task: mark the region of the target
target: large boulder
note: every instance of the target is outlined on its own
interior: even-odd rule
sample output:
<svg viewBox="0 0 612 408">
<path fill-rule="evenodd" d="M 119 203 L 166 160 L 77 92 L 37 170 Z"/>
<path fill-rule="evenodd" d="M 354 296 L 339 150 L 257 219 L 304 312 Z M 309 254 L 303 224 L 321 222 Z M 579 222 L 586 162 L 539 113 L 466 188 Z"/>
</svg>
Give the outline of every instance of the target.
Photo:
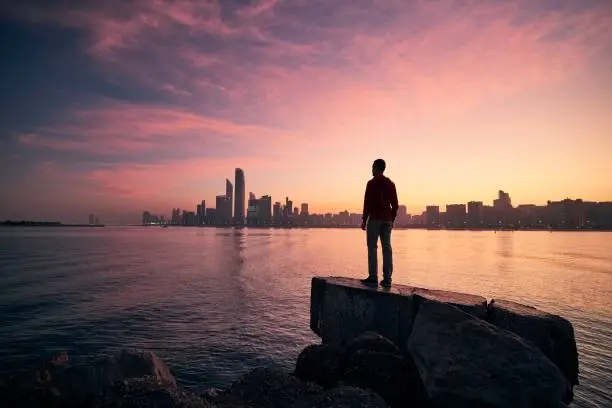
<svg viewBox="0 0 612 408">
<path fill-rule="evenodd" d="M 530 342 L 541 350 L 561 371 L 572 385 L 577 385 L 579 381 L 578 353 L 573 328 L 570 322 L 561 317 L 544 312 L 532 307 L 505 300 L 494 299 L 490 302 L 489 307 L 488 321 L 496 326 L 513 332 Z"/>
<path fill-rule="evenodd" d="M 310 328 L 322 338 L 323 343 L 331 343 L 345 345 L 363 332 L 372 331 L 383 335 L 401 348 L 404 348 L 412 330 L 412 325 L 419 306 L 424 300 L 435 300 L 452 304 L 478 317 L 485 318 L 487 311 L 486 299 L 480 296 L 437 290 L 424 289 L 395 284 L 389 289 L 374 288 L 363 284 L 357 279 L 337 277 L 313 277 L 311 291 Z"/>
<path fill-rule="evenodd" d="M 122 351 L 118 355 L 91 360 L 71 361 L 66 354 L 53 359 L 39 368 L 22 376 L 11 380 L 10 393 L 10 398 L 23 407 L 34 406 L 79 406 L 85 404 L 93 404 L 107 389 L 119 382 L 136 378 L 147 378 L 147 382 L 170 387 L 176 387 L 176 382 L 166 365 L 151 352 L 129 351 Z"/>
<path fill-rule="evenodd" d="M 215 400 L 216 405 L 222 408 L 226 407 L 236 408 L 240 407 L 257 408 L 285 408 L 290 407 L 297 402 L 312 401 L 324 391 L 320 386 L 313 383 L 303 381 L 277 368 L 258 368 L 245 375 L 217 398 Z"/>
<path fill-rule="evenodd" d="M 395 354 L 401 354 L 399 347 L 394 343 L 385 337 L 375 332 L 369 331 L 361 334 L 348 343 L 346 350 L 347 354 L 349 355 L 358 350 L 374 351 Z"/>
<path fill-rule="evenodd" d="M 366 286 L 356 279 L 336 277 L 324 278 L 315 277 L 312 281 L 311 292 L 311 317 L 310 326 L 313 331 L 321 337 L 323 343 L 329 343 L 345 345 L 363 332 L 372 331 L 379 333 L 397 344 L 404 344 L 408 337 L 415 311 L 414 300 L 410 293 L 411 288 L 395 285 L 388 290 Z"/>
<path fill-rule="evenodd" d="M 382 396 L 391 407 L 403 407 L 407 405 L 414 407 L 426 406 L 427 399 L 420 377 L 413 360 L 409 354 L 405 354 L 390 340 L 375 332 L 364 332 L 349 343 L 346 350 L 347 360 L 345 375 L 343 377 L 343 383 L 356 386 L 361 388 L 370 389 Z"/>
<path fill-rule="evenodd" d="M 462 407 L 512 408 L 516 407 L 533 408 L 558 406 L 567 396 L 568 384 L 560 370 L 540 351 L 515 334 L 501 329 L 461 310 L 454 306 L 434 301 L 428 300 L 421 303 L 408 344 L 408 348 L 414 359 L 425 388 L 434 406 L 439 408 Z"/>
<path fill-rule="evenodd" d="M 431 300 L 452 305 L 457 307 L 465 312 L 469 313 L 481 319 L 485 319 L 487 315 L 487 300 L 481 296 L 456 292 L 430 289 L 414 288 L 412 294 L 415 298 L 417 308 L 422 304 L 424 300 Z"/>
<path fill-rule="evenodd" d="M 378 394 L 392 407 L 398 407 L 403 406 L 408 399 L 408 393 L 407 368 L 404 360 L 401 355 L 382 352 L 362 350 L 357 350 L 351 355 L 343 381 L 345 384 L 372 390 Z"/>
<path fill-rule="evenodd" d="M 306 402 L 301 401 L 293 405 L 291 408 L 379 408 L 387 408 L 388 406 L 382 398 L 372 391 L 348 386 L 337 387 L 317 396 L 314 400 Z"/>
<path fill-rule="evenodd" d="M 295 370 L 294 375 L 302 380 L 316 383 L 326 389 L 334 387 L 342 377 L 345 367 L 345 354 L 342 349 L 334 345 L 326 344 L 320 345 L 309 345 L 302 351 L 298 357 Z"/>
<path fill-rule="evenodd" d="M 142 377 L 119 382 L 105 390 L 101 396 L 96 398 L 90 406 L 93 408 L 208 408 L 217 408 L 213 402 L 207 401 L 195 394 L 183 390 L 178 387 L 166 384 L 162 384 L 150 377 Z"/>
</svg>

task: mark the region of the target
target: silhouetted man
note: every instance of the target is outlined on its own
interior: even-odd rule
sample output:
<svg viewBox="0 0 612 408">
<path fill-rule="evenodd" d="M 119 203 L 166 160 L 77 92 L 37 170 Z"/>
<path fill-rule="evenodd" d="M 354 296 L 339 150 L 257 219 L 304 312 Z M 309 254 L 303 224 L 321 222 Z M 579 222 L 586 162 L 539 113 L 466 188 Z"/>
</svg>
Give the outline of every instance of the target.
<svg viewBox="0 0 612 408">
<path fill-rule="evenodd" d="M 379 283 L 384 287 L 390 287 L 393 268 L 392 259 L 391 233 L 398 209 L 398 201 L 395 185 L 390 179 L 383 175 L 386 167 L 385 160 L 378 159 L 373 162 L 372 170 L 373 178 L 367 182 L 364 201 L 362 229 L 367 231 L 368 263 L 369 275 L 367 279 L 362 279 L 363 284 L 377 286 L 378 282 L 377 268 L 378 264 L 377 249 L 378 238 L 380 238 L 383 256 L 383 280 Z"/>
</svg>

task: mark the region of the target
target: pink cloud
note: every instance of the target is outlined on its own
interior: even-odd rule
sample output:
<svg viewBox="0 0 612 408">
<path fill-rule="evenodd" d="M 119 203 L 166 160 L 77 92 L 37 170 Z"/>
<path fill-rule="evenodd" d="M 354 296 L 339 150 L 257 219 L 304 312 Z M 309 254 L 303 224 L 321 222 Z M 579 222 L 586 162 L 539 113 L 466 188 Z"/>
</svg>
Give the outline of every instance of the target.
<svg viewBox="0 0 612 408">
<path fill-rule="evenodd" d="M 272 151 L 305 140 L 305 136 L 299 133 L 270 127 L 248 124 L 242 124 L 226 120 L 201 115 L 185 110 L 175 108 L 112 102 L 100 107 L 70 112 L 55 126 L 40 127 L 38 135 L 31 133 L 18 135 L 17 140 L 21 145 L 61 150 L 123 155 L 133 153 L 160 151 L 177 144 L 186 149 L 213 148 L 221 143 L 229 142 L 243 146 L 258 145 Z"/>
<path fill-rule="evenodd" d="M 239 10 L 237 14 L 243 18 L 248 19 L 256 17 L 260 15 L 268 12 L 272 12 L 277 5 L 282 2 L 280 0 L 259 0 L 254 2 L 250 5 L 246 7 Z"/>
<path fill-rule="evenodd" d="M 209 204 L 214 206 L 214 196 L 224 191 L 223 179 L 232 175 L 237 163 L 250 171 L 272 171 L 280 164 L 274 160 L 264 160 L 247 157 L 233 157 L 229 158 L 217 158 L 178 160 L 146 164 L 127 163 L 107 166 L 87 171 L 74 171 L 54 162 L 48 161 L 40 163 L 30 177 L 44 184 L 40 187 L 46 189 L 51 186 L 61 189 L 63 195 L 53 198 L 54 205 L 68 212 L 75 207 L 89 206 L 87 211 L 102 212 L 115 211 L 126 213 L 137 213 L 145 209 L 166 214 L 172 206 L 191 208 L 202 199 L 206 199 Z M 40 202 L 41 198 L 35 194 L 23 191 L 30 202 Z"/>
<path fill-rule="evenodd" d="M 301 116 L 318 118 L 322 115 L 334 115 L 340 120 L 346 120 L 354 113 L 383 109 L 397 111 L 396 105 L 410 106 L 412 114 L 453 114 L 485 102 L 564 80 L 579 71 L 602 46 L 611 42 L 612 13 L 605 9 L 594 8 L 582 11 L 551 11 L 517 24 L 530 7 L 539 7 L 531 2 L 478 2 L 460 8 L 452 1 L 418 1 L 409 5 L 403 1 L 376 2 L 367 9 L 348 3 L 335 3 L 317 13 L 338 16 L 333 24 L 310 19 L 299 14 L 288 14 L 283 6 L 294 2 L 262 0 L 238 9 L 233 17 L 223 17 L 219 1 L 196 2 L 184 0 L 170 2 L 137 0 L 133 2 L 110 2 L 87 9 L 59 9 L 47 13 L 29 9 L 30 18 L 51 21 L 88 30 L 91 36 L 89 51 L 109 68 L 180 98 L 191 98 L 189 103 L 206 98 L 233 103 L 231 111 L 239 111 L 241 106 L 260 110 L 285 121 L 298 109 Z M 227 42 L 225 47 L 205 51 L 198 40 L 203 33 Z M 567 30 L 569 34 L 563 41 L 542 40 L 560 30 Z M 283 29 L 304 36 L 303 40 L 282 36 Z M 367 22 L 381 20 L 380 26 Z M 304 1 L 303 10 L 310 10 Z"/>
</svg>

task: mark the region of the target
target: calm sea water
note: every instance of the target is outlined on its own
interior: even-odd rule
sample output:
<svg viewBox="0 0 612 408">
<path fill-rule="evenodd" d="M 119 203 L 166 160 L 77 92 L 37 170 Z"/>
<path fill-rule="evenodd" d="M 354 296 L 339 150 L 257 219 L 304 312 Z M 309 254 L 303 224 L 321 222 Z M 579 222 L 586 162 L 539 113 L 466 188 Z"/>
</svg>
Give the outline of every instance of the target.
<svg viewBox="0 0 612 408">
<path fill-rule="evenodd" d="M 291 369 L 301 348 L 318 340 L 309 330 L 310 277 L 318 275 L 366 276 L 365 235 L 359 230 L 248 230 L 176 228 L 106 228 L 98 229 L 58 229 L 52 228 L 0 229 L 0 373 L 15 370 L 34 361 L 44 353 L 67 351 L 71 354 L 88 355 L 130 347 L 151 349 L 164 359 L 182 384 L 194 390 L 227 386 L 241 374 L 257 366 L 272 364 Z M 574 407 L 612 406 L 612 233 L 491 232 L 399 230 L 393 233 L 396 283 L 466 292 L 518 301 L 567 317 L 575 326 L 579 350 L 581 374 Z"/>
</svg>

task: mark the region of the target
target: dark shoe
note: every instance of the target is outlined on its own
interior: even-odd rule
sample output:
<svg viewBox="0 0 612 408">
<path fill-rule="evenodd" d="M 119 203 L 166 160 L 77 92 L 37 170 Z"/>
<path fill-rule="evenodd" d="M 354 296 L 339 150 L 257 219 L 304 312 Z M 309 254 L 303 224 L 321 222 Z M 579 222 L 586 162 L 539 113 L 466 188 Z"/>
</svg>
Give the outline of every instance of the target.
<svg viewBox="0 0 612 408">
<path fill-rule="evenodd" d="M 383 279 L 380 283 L 381 286 L 385 288 L 390 288 L 391 286 L 391 280 L 389 280 Z"/>
<path fill-rule="evenodd" d="M 376 279 L 373 279 L 369 277 L 365 279 L 363 279 L 362 278 L 361 283 L 368 286 L 378 286 L 378 283 Z"/>
</svg>

